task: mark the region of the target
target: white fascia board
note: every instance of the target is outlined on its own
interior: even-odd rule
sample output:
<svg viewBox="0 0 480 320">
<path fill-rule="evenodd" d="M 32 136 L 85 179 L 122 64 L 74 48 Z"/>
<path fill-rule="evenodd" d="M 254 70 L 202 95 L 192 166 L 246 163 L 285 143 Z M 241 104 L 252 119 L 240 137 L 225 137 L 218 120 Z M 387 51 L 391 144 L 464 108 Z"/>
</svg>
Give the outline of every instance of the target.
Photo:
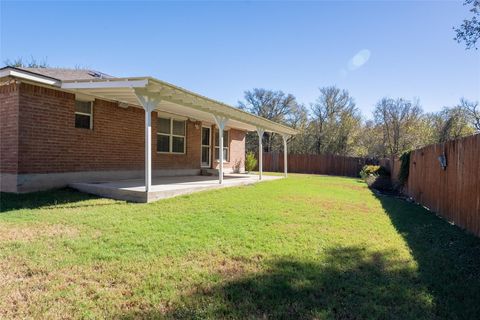
<svg viewBox="0 0 480 320">
<path fill-rule="evenodd" d="M 149 79 L 142 79 L 138 80 L 121 80 L 117 81 L 113 80 L 100 81 L 76 82 L 63 82 L 61 86 L 62 89 L 91 89 L 114 88 L 144 88 L 148 83 Z"/>
<path fill-rule="evenodd" d="M 276 123 L 272 121 L 252 114 L 207 97 L 201 95 L 188 90 L 154 78 L 149 78 L 152 82 L 152 84 L 156 84 L 161 88 L 167 88 L 175 93 L 180 92 L 187 96 L 193 97 L 194 99 L 198 99 L 203 102 L 205 106 L 211 108 L 210 112 L 224 115 L 234 120 L 258 127 L 264 128 L 268 131 L 275 132 L 282 134 L 288 134 L 293 135 L 298 134 L 296 130 L 287 126 Z"/>
<path fill-rule="evenodd" d="M 157 117 L 166 118 L 172 118 L 176 120 L 185 120 L 185 121 L 189 119 L 189 117 L 176 114 L 159 110 L 155 110 L 157 114 Z"/>
<path fill-rule="evenodd" d="M 34 75 L 28 72 L 24 72 L 19 70 L 6 69 L 4 70 L 0 70 L 0 77 L 4 77 L 9 76 L 15 77 L 21 79 L 33 81 L 44 84 L 56 86 L 60 86 L 60 81 L 57 80 L 52 78 L 46 77 L 39 75 Z"/>
<path fill-rule="evenodd" d="M 91 102 L 95 100 L 95 98 L 93 96 L 87 95 L 80 93 L 75 93 L 75 99 L 81 101 L 86 101 Z"/>
</svg>

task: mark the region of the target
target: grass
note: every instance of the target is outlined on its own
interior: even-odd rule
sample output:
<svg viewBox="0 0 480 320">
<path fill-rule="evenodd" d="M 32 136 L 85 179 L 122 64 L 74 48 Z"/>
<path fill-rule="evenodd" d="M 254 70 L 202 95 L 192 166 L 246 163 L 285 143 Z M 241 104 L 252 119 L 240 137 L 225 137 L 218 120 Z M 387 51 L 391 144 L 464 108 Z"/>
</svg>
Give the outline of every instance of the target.
<svg viewBox="0 0 480 320">
<path fill-rule="evenodd" d="M 421 207 L 391 197 L 377 197 L 358 179 L 290 174 L 289 178 L 242 187 L 215 190 L 147 204 L 136 204 L 93 197 L 66 189 L 25 195 L 1 194 L 0 223 L 0 318 L 105 318 L 128 319 L 146 318 L 205 319 L 231 318 L 312 319 L 478 319 L 480 314 L 480 240 L 438 218 Z"/>
</svg>

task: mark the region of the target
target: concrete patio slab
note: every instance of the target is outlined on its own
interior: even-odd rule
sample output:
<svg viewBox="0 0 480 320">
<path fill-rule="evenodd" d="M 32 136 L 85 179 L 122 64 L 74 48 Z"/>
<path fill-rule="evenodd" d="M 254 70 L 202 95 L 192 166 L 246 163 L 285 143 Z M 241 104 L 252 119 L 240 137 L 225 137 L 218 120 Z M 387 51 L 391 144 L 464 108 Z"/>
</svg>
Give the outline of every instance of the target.
<svg viewBox="0 0 480 320">
<path fill-rule="evenodd" d="M 68 186 L 83 192 L 110 198 L 135 202 L 151 202 L 163 199 L 206 190 L 245 185 L 253 184 L 259 182 L 258 175 L 244 174 L 225 174 L 223 184 L 219 184 L 218 176 L 187 176 L 165 177 L 153 177 L 151 190 L 147 193 L 145 191 L 144 179 L 135 179 L 86 183 L 73 183 Z M 261 181 L 269 181 L 282 178 L 282 176 L 264 176 Z"/>
</svg>

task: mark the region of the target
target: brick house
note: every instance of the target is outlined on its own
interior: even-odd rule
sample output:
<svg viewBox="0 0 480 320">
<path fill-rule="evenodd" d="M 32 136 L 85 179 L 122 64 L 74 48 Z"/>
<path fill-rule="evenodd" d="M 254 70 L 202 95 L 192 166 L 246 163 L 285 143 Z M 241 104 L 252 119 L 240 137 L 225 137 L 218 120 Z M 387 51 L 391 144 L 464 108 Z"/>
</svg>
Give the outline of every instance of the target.
<svg viewBox="0 0 480 320">
<path fill-rule="evenodd" d="M 243 172 L 245 159 L 245 136 L 247 131 L 256 131 L 262 136 L 264 131 L 278 132 L 285 137 L 296 133 L 293 129 L 270 121 L 151 77 L 117 78 L 93 71 L 50 68 L 21 68 L 5 67 L 0 70 L 0 190 L 6 192 L 27 192 L 65 186 L 69 183 L 113 179 L 145 178 L 145 192 L 149 190 L 152 176 L 199 175 L 202 169 L 219 174 L 221 184 L 224 172 Z"/>
</svg>

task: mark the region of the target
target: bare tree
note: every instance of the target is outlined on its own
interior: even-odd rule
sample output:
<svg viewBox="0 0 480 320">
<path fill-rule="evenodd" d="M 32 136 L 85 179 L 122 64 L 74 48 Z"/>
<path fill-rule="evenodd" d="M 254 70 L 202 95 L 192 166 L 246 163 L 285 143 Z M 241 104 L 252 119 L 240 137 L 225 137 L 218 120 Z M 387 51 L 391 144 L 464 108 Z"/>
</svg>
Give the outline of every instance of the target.
<svg viewBox="0 0 480 320">
<path fill-rule="evenodd" d="M 385 145 L 383 139 L 383 131 L 382 126 L 378 125 L 372 120 L 367 120 L 362 126 L 355 145 L 355 150 L 354 155 L 357 156 L 375 158 L 380 158 L 384 157 L 387 153 L 385 149 Z"/>
<path fill-rule="evenodd" d="M 388 156 L 397 156 L 409 149 L 414 148 L 419 146 L 419 134 L 417 125 L 421 122 L 422 109 L 419 105 L 418 101 L 413 102 L 402 98 L 395 99 L 389 98 L 382 98 L 377 104 L 374 111 L 374 115 L 375 123 L 383 128 L 383 143 Z"/>
<path fill-rule="evenodd" d="M 238 101 L 239 108 L 246 111 L 273 121 L 289 125 L 294 127 L 298 125 L 302 119 L 306 117 L 306 109 L 298 103 L 295 97 L 291 94 L 286 94 L 281 91 L 276 91 L 256 88 L 250 91 L 245 91 L 244 96 L 244 101 Z M 267 132 L 264 136 L 264 151 L 281 150 L 281 139 L 277 134 Z M 257 151 L 258 145 L 258 138 L 255 133 L 247 135 L 247 150 Z"/>
<path fill-rule="evenodd" d="M 342 90 L 334 86 L 320 88 L 320 95 L 312 106 L 313 120 L 312 118 L 311 129 L 313 132 L 314 139 L 313 151 L 318 154 L 321 153 L 331 153 L 345 155 L 350 154 L 352 149 L 353 141 L 356 131 L 360 128 L 361 122 L 361 117 L 353 99 L 346 90 Z"/>
<path fill-rule="evenodd" d="M 473 48 L 478 49 L 476 45 L 478 40 L 480 39 L 480 0 L 465 0 L 464 5 L 472 5 L 471 9 L 469 10 L 473 15 L 470 20 L 464 19 L 463 23 L 458 27 L 454 29 L 456 33 L 456 37 L 454 38 L 458 43 L 465 42 L 466 49 L 470 49 Z"/>
<path fill-rule="evenodd" d="M 3 62 L 6 66 L 8 66 L 20 68 L 45 68 L 49 67 L 48 63 L 46 58 L 42 60 L 38 60 L 32 56 L 31 56 L 29 60 L 28 61 L 24 61 L 22 57 L 17 58 L 13 60 L 7 59 Z"/>
<path fill-rule="evenodd" d="M 290 125 L 299 132 L 290 139 L 289 145 L 288 152 L 296 154 L 306 154 L 310 152 L 312 141 L 311 142 L 310 125 L 310 120 L 308 116 L 308 112 L 304 105 L 298 104 L 298 109 L 295 113 L 294 119 Z"/>
<path fill-rule="evenodd" d="M 467 99 L 462 98 L 460 104 L 460 108 L 462 108 L 465 112 L 466 113 L 469 120 L 477 132 L 480 132 L 480 106 L 478 101 L 474 102 L 466 100 Z"/>
</svg>

